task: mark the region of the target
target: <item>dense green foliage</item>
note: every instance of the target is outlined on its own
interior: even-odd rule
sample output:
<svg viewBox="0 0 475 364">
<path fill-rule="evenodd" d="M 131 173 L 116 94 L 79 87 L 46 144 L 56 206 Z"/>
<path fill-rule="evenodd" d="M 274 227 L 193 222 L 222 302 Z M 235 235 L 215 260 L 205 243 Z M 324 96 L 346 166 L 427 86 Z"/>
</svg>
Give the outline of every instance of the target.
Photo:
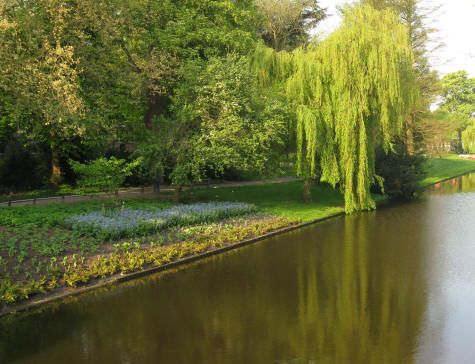
<svg viewBox="0 0 475 364">
<path fill-rule="evenodd" d="M 470 153 L 475 152 L 475 139 L 473 135 L 473 131 L 475 123 L 475 78 L 469 78 L 467 72 L 463 71 L 459 71 L 448 74 L 441 79 L 442 91 L 442 98 L 443 102 L 440 106 L 441 110 L 447 111 L 452 121 L 452 129 L 456 132 L 457 144 L 455 150 L 460 153 L 464 150 Z"/>
<path fill-rule="evenodd" d="M 269 52 L 262 51 L 256 55 L 255 67 L 261 70 L 261 82 L 267 83 L 276 78 L 284 79 L 286 95 L 296 108 L 297 164 L 297 173 L 306 178 L 318 178 L 333 185 L 340 185 L 344 191 L 346 212 L 376 207 L 368 190 L 377 177 L 374 171 L 374 156 L 375 142 L 381 144 L 386 151 L 390 150 L 393 137 L 402 131 L 406 113 L 417 96 L 417 89 L 412 76 L 412 52 L 405 29 L 391 10 L 379 11 L 369 7 L 348 7 L 341 27 L 321 43 L 318 48 L 300 49 L 288 55 L 273 55 Z"/>
<path fill-rule="evenodd" d="M 176 89 L 170 108 L 174 116 L 173 120 L 159 120 L 160 125 L 167 123 L 168 134 L 163 144 L 167 146 L 168 157 L 172 159 L 170 178 L 173 184 L 178 185 L 188 184 L 192 181 L 200 181 L 210 170 L 216 174 L 223 173 L 225 168 L 256 169 L 261 170 L 271 167 L 268 160 L 282 143 L 285 127 L 282 111 L 286 107 L 278 100 L 271 100 L 258 94 L 255 80 L 249 69 L 246 58 L 229 55 L 225 58 L 211 58 L 206 63 L 202 61 L 190 62 L 183 72 L 183 83 Z"/>
<path fill-rule="evenodd" d="M 219 58 L 232 53 L 245 55 L 258 41 L 256 26 L 258 22 L 254 4 L 251 0 L 231 1 L 118 1 L 112 0 L 100 2 L 86 0 L 77 2 L 7 0 L 1 3 L 0 8 L 2 48 L 0 52 L 1 83 L 6 86 L 2 93 L 1 112 L 6 115 L 7 125 L 31 142 L 44 142 L 51 151 L 51 182 L 59 183 L 61 179 L 60 159 L 72 154 L 77 146 L 73 138 L 80 137 L 83 144 L 96 146 L 94 153 L 103 154 L 110 151 L 112 143 L 117 143 L 120 149 L 111 151 L 117 153 L 136 143 L 158 143 L 168 138 L 168 132 L 158 134 L 160 140 L 151 141 L 148 134 L 154 132 L 154 119 L 165 120 L 178 135 L 191 126 L 193 131 L 200 131 L 199 120 L 178 120 L 170 110 L 177 88 L 189 87 L 187 75 L 193 70 L 203 72 L 208 69 L 208 59 L 222 67 L 228 66 L 224 61 L 220 63 Z M 182 174 L 183 166 L 173 153 L 168 155 L 165 148 L 158 148 L 162 155 L 156 155 L 151 162 L 153 167 L 159 166 L 181 170 L 174 174 Z M 184 135 L 176 144 L 187 143 Z"/>
<path fill-rule="evenodd" d="M 427 130 L 438 124 L 428 110 L 436 91 L 436 77 L 427 60 L 429 28 L 425 24 L 419 0 L 367 0 L 342 9 L 343 24 L 325 40 L 310 40 L 325 15 L 317 0 L 182 0 L 108 0 L 104 1 L 4 0 L 0 5 L 0 153 L 5 153 L 0 161 L 0 183 L 5 188 L 29 189 L 47 185 L 59 188 L 63 182 L 75 183 L 77 176 L 67 162 L 72 159 L 74 168 L 84 174 L 79 185 L 115 191 L 127 176 L 129 184 L 167 182 L 175 187 L 177 202 L 183 186 L 236 171 L 269 175 L 293 159 L 298 173 L 305 179 L 305 190 L 308 196 L 314 178 L 344 191 L 346 212 L 375 208 L 369 187 L 382 181 L 375 170 L 375 149 L 393 152 L 393 139 L 405 135 L 408 152 L 412 154 L 422 146 L 445 145 L 451 131 L 442 137 Z M 472 105 L 473 99 L 462 99 L 468 79 L 466 74 L 458 73 L 443 80 L 444 109 L 453 114 L 455 105 Z M 457 122 L 458 149 L 463 138 L 468 151 L 473 139 L 467 124 Z M 139 158 L 144 162 L 132 175 L 113 161 Z M 33 178 L 25 178 L 23 171 L 29 169 Z M 468 119 L 473 115 L 456 107 Z M 84 162 L 97 160 L 87 168 Z"/>
<path fill-rule="evenodd" d="M 442 86 L 442 93 L 443 101 L 440 108 L 451 113 L 465 114 L 468 117 L 475 117 L 475 78 L 469 78 L 467 71 L 460 71 L 456 72 L 450 73 L 442 78 L 441 82 Z"/>
<path fill-rule="evenodd" d="M 457 143 L 457 152 L 462 152 L 475 153 L 475 138 L 474 134 L 475 124 L 475 78 L 468 78 L 467 72 L 463 71 L 459 71 L 446 75 L 441 81 L 443 94 L 442 95 L 443 101 L 441 105 L 441 109 L 449 113 L 452 123 L 452 128 L 456 131 Z"/>
<path fill-rule="evenodd" d="M 70 161 L 73 171 L 80 176 L 78 183 L 79 187 L 85 190 L 92 189 L 106 192 L 110 194 L 114 194 L 118 192 L 119 188 L 124 182 L 126 177 L 132 175 L 133 169 L 139 166 L 141 162 L 140 158 L 132 162 L 128 163 L 125 160 L 112 157 L 110 159 L 102 158 L 97 159 L 85 164 L 73 161 Z"/>
<path fill-rule="evenodd" d="M 377 150 L 376 157 L 375 171 L 379 176 L 383 178 L 383 189 L 379 191 L 393 198 L 409 198 L 421 189 L 419 183 L 426 175 L 424 162 L 425 158 L 420 154 L 412 154 L 408 153 L 407 147 L 404 143 L 400 142 L 395 144 L 395 148 L 386 154 L 382 149 Z"/>
</svg>

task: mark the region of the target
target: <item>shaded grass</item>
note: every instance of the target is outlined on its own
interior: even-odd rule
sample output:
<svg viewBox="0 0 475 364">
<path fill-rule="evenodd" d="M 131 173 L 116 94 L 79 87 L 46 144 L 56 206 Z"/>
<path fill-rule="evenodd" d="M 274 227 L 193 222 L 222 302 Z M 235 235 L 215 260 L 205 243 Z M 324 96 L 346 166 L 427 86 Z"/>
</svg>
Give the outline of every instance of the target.
<svg viewBox="0 0 475 364">
<path fill-rule="evenodd" d="M 475 161 L 461 158 L 454 154 L 450 154 L 439 158 L 432 158 L 427 160 L 426 165 L 427 176 L 419 183 L 422 188 L 438 182 L 463 174 L 475 171 Z"/>
<path fill-rule="evenodd" d="M 6 202 L 12 200 L 21 200 L 37 198 L 57 197 L 60 196 L 76 195 L 91 196 L 101 192 L 98 188 L 90 188 L 86 190 L 78 188 L 74 188 L 68 185 L 64 185 L 56 189 L 52 188 L 45 188 L 28 191 L 15 192 L 7 193 L 0 194 L 0 202 Z"/>
<path fill-rule="evenodd" d="M 23 206 L 0 206 L 0 226 L 26 226 L 24 225 L 52 227 L 63 224 L 65 218 L 75 215 L 100 210 L 103 204 L 108 204 L 108 201 L 92 200 L 69 205 L 65 204 L 56 203 L 43 206 L 33 206 L 29 205 Z M 169 207 L 170 203 L 162 201 L 138 198 L 128 198 L 130 199 L 119 200 L 119 206 L 121 201 L 124 201 L 127 208 L 141 209 L 153 206 L 154 207 L 162 208 Z"/>
<path fill-rule="evenodd" d="M 0 194 L 0 203 L 3 202 L 23 200 L 27 200 L 37 198 L 45 198 L 67 196 L 100 196 L 104 194 L 104 192 L 97 188 L 91 188 L 85 189 L 77 188 L 73 188 L 69 186 L 65 186 L 58 189 L 47 188 L 21 192 L 12 193 L 6 193 Z M 120 193 L 122 193 L 140 188 L 140 186 L 133 186 L 129 187 L 120 187 Z M 171 194 L 171 192 L 163 191 L 162 190 L 161 194 Z M 107 195 L 103 197 L 107 197 Z"/>
</svg>

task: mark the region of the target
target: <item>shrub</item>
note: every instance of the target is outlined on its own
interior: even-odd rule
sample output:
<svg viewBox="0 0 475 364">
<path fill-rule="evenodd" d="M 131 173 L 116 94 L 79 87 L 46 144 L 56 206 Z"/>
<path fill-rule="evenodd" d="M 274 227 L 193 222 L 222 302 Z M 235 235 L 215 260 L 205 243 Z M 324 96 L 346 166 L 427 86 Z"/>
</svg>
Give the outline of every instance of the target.
<svg viewBox="0 0 475 364">
<path fill-rule="evenodd" d="M 79 186 L 84 189 L 94 189 L 106 192 L 112 195 L 115 194 L 123 183 L 126 177 L 131 175 L 133 169 L 140 165 L 142 159 L 139 158 L 129 163 L 122 159 L 117 159 L 112 156 L 109 160 L 105 158 L 101 158 L 94 160 L 87 164 L 84 164 L 70 160 L 70 164 L 75 173 L 79 174 L 81 178 L 77 181 Z"/>
<path fill-rule="evenodd" d="M 411 198 L 420 188 L 419 183 L 426 175 L 423 166 L 425 159 L 423 155 L 419 153 L 413 155 L 408 153 L 405 143 L 397 143 L 394 147 L 394 151 L 390 151 L 387 155 L 382 149 L 377 150 L 376 159 L 376 174 L 384 179 L 383 185 L 384 187 L 384 193 L 393 198 L 399 197 L 404 198 Z M 378 186 L 374 187 L 375 192 L 382 192 Z"/>
</svg>

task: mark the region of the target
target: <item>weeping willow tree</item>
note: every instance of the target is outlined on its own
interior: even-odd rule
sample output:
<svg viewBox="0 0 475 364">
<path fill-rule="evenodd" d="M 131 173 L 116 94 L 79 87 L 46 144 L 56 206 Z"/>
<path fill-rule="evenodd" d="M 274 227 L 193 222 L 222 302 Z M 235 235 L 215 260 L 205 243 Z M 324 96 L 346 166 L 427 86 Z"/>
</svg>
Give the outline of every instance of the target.
<svg viewBox="0 0 475 364">
<path fill-rule="evenodd" d="M 475 153 L 475 120 L 471 125 L 466 128 L 466 129 L 462 134 L 462 142 L 464 151 L 468 152 L 469 153 Z"/>
<path fill-rule="evenodd" d="M 287 97 L 296 107 L 297 173 L 305 179 L 304 196 L 310 193 L 309 180 L 315 178 L 341 188 L 344 192 L 346 213 L 371 209 L 376 206 L 370 195 L 370 186 L 378 180 L 374 170 L 375 156 L 375 143 L 381 143 L 386 151 L 390 150 L 393 137 L 403 131 L 404 123 L 411 105 L 417 100 L 417 90 L 413 70 L 413 55 L 405 26 L 401 24 L 396 14 L 389 10 L 379 11 L 365 5 L 345 8 L 342 26 L 327 38 L 317 47 L 298 49 L 291 53 L 274 53 L 270 50 L 258 49 L 253 66 L 262 85 L 272 83 L 283 86 Z"/>
</svg>

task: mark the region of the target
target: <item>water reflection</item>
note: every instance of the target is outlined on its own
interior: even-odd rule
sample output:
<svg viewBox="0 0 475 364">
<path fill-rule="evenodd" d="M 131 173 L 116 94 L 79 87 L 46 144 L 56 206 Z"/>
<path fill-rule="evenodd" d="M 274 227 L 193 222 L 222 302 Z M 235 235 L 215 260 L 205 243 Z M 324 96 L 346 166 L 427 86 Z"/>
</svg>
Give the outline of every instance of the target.
<svg viewBox="0 0 475 364">
<path fill-rule="evenodd" d="M 439 196 L 457 193 L 463 192 L 467 193 L 468 192 L 475 192 L 475 173 L 470 174 L 459 178 L 453 179 L 442 183 L 438 183 L 434 185 L 429 189 L 429 193 L 434 196 L 435 195 Z"/>
<path fill-rule="evenodd" d="M 380 211 L 349 216 L 298 231 L 195 264 L 191 267 L 124 286 L 117 290 L 84 297 L 75 303 L 64 304 L 49 311 L 19 318 L 0 326 L 1 362 L 42 363 L 153 363 L 395 363 L 474 362 L 469 341 L 474 338 L 475 315 L 470 314 L 475 304 L 475 245 L 475 217 L 473 211 L 474 193 L 451 194 L 453 190 L 475 191 L 475 176 L 471 175 L 456 183 L 434 187 L 433 196 L 412 203 L 384 208 Z"/>
</svg>

